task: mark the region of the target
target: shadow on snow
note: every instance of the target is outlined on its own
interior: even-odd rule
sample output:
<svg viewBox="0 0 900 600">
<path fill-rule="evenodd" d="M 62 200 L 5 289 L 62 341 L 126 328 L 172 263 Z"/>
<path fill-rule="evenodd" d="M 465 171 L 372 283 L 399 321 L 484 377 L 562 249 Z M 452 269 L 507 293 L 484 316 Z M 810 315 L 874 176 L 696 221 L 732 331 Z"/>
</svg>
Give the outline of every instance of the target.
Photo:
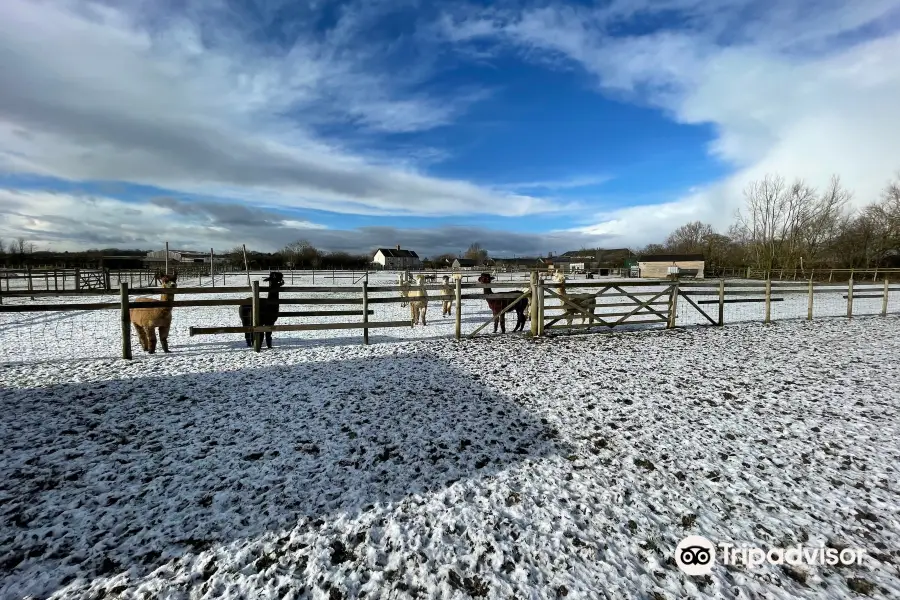
<svg viewBox="0 0 900 600">
<path fill-rule="evenodd" d="M 442 489 L 458 479 L 483 477 L 530 459 L 561 452 L 548 429 L 518 405 L 433 355 L 418 355 L 313 363 L 262 369 L 59 385 L 38 389 L 0 389 L 0 458 L 0 496 L 5 502 L 0 530 L 0 588 L 46 595 L 76 577 L 91 578 L 127 571 L 137 578 L 174 557 L 292 526 L 300 519 L 362 511 L 372 504 L 396 501 L 413 493 Z"/>
</svg>

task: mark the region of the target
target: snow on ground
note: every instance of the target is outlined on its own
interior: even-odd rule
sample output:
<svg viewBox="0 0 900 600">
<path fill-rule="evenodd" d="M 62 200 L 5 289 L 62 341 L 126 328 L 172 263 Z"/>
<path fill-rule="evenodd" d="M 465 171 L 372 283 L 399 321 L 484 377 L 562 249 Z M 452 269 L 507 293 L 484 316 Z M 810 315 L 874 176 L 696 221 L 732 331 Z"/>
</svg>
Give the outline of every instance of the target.
<svg viewBox="0 0 900 600">
<path fill-rule="evenodd" d="M 900 317 L 888 316 L 582 335 L 535 340 L 489 336 L 457 343 L 444 339 L 375 344 L 288 344 L 258 353 L 236 347 L 180 347 L 171 355 L 142 356 L 136 361 L 60 357 L 0 365 L 0 598 L 337 598 L 813 598 L 900 598 L 900 477 Z M 685 577 L 670 559 L 678 540 L 689 534 L 765 548 L 797 544 L 861 547 L 871 556 L 862 567 L 716 567 L 710 577 Z"/>
</svg>

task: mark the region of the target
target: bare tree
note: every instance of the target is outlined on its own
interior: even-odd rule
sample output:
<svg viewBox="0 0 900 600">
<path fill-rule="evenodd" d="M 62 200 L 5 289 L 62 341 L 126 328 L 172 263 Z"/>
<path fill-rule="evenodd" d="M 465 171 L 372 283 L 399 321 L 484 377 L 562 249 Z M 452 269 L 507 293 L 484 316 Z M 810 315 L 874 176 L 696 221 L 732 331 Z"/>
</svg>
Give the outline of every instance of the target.
<svg viewBox="0 0 900 600">
<path fill-rule="evenodd" d="M 667 248 L 660 244 L 651 243 L 646 246 L 642 249 L 634 253 L 639 256 L 659 254 L 663 254 L 667 252 Z"/>
<path fill-rule="evenodd" d="M 13 252 L 20 255 L 20 256 L 24 256 L 26 249 L 26 241 L 24 237 L 20 237 L 15 240 L 13 247 Z"/>
<path fill-rule="evenodd" d="M 487 251 L 481 247 L 480 243 L 476 242 L 471 245 L 465 253 L 464 257 L 468 259 L 475 260 L 478 265 L 484 264 L 487 260 L 489 256 Z"/>
<path fill-rule="evenodd" d="M 703 253 L 706 248 L 709 239 L 715 232 L 711 225 L 703 223 L 699 221 L 695 221 L 681 226 L 668 236 L 665 243 L 666 249 L 670 252 L 690 254 Z"/>
</svg>

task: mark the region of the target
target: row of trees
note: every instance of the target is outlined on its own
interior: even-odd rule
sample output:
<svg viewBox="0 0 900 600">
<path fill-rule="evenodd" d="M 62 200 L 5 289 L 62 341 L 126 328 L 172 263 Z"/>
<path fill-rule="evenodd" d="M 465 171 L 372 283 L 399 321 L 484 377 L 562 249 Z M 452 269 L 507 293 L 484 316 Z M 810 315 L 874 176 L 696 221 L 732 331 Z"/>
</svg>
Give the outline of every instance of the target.
<svg viewBox="0 0 900 600">
<path fill-rule="evenodd" d="M 849 210 L 852 193 L 841 185 L 840 178 L 835 175 L 824 189 L 819 190 L 801 180 L 788 183 L 781 175 L 771 175 L 749 184 L 744 191 L 744 206 L 736 212 L 734 221 L 724 233 L 718 233 L 711 225 L 697 221 L 683 225 L 670 234 L 663 244 L 651 244 L 641 250 L 638 254 L 681 253 L 703 253 L 710 269 L 750 266 L 757 269 L 864 268 L 900 266 L 900 173 L 898 179 L 885 187 L 879 199 L 856 211 Z"/>
</svg>

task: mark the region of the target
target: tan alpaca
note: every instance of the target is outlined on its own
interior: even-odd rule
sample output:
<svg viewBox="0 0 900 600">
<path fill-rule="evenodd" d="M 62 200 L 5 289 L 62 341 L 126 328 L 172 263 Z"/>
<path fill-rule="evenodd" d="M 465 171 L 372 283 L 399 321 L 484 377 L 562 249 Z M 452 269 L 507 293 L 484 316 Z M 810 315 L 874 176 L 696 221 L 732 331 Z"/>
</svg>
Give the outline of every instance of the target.
<svg viewBox="0 0 900 600">
<path fill-rule="evenodd" d="M 445 296 L 453 296 L 455 293 L 455 287 L 450 284 L 449 277 L 445 275 L 443 278 L 443 284 L 441 288 L 441 294 Z M 453 300 L 444 299 L 442 303 L 442 316 L 450 316 L 452 311 Z"/>
<path fill-rule="evenodd" d="M 404 299 L 401 303 L 401 308 L 405 308 L 408 304 L 407 298 L 408 298 L 411 286 L 411 283 L 407 273 L 406 272 L 398 274 L 398 284 L 400 287 L 400 296 Z"/>
<path fill-rule="evenodd" d="M 591 294 L 568 294 L 566 290 L 566 279 L 565 274 L 561 272 L 556 272 L 556 279 L 558 283 L 557 288 L 557 292 L 564 298 L 570 302 L 582 308 L 586 313 L 595 314 L 597 300 L 595 295 Z M 588 316 L 565 303 L 561 303 L 565 310 L 564 314 L 566 320 L 567 326 L 571 326 L 575 317 L 580 317 L 582 325 L 586 323 L 590 320 Z"/>
<path fill-rule="evenodd" d="M 159 328 L 159 336 L 164 353 L 169 353 L 168 342 L 168 336 L 171 324 L 172 314 L 172 306 L 154 308 L 133 308 L 129 310 L 131 321 L 137 333 L 143 350 L 151 354 L 156 352 L 157 338 L 155 328 Z M 162 288 L 177 288 L 177 274 L 158 276 Z M 159 300 L 170 303 L 174 302 L 174 294 L 163 293 Z M 157 298 L 148 298 L 143 297 L 134 299 L 133 303 L 144 302 L 157 302 Z"/>
<path fill-rule="evenodd" d="M 421 318 L 421 325 L 426 326 L 426 315 L 428 302 L 427 297 L 427 292 L 424 286 L 424 275 L 420 274 L 416 276 L 417 285 L 411 288 L 408 293 L 411 316 L 412 326 L 415 326 Z"/>
</svg>

